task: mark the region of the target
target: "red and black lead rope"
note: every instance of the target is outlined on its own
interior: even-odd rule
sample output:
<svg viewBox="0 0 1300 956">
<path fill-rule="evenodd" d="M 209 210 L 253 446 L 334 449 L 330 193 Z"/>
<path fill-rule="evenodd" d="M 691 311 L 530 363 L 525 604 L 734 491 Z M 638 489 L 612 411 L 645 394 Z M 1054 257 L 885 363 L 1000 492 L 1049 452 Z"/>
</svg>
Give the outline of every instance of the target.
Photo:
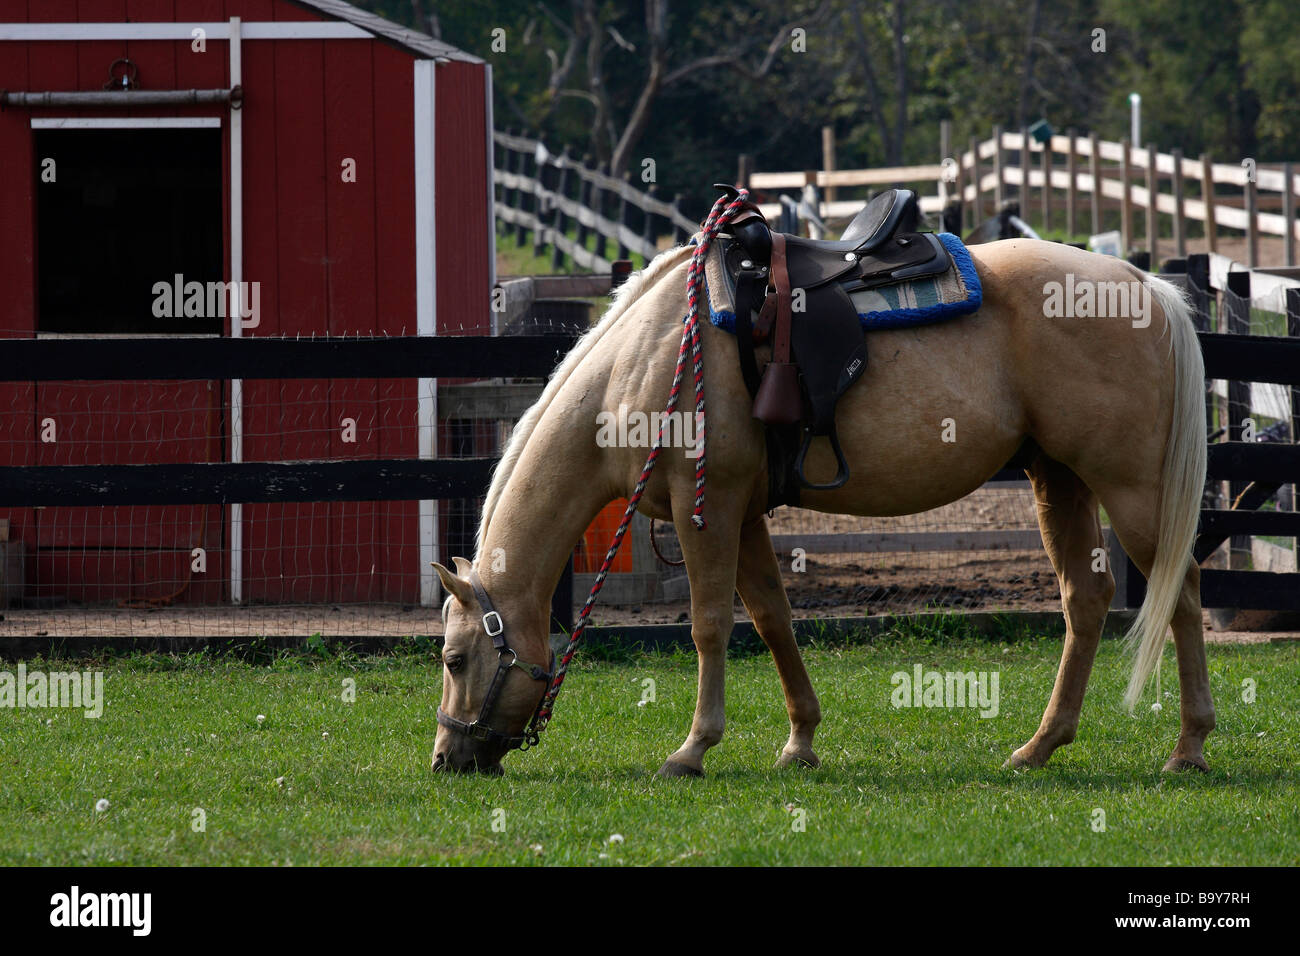
<svg viewBox="0 0 1300 956">
<path fill-rule="evenodd" d="M 687 280 L 687 310 L 675 373 L 664 415 L 657 436 L 588 596 L 583 606 L 564 652 L 559 658 L 552 681 L 526 733 L 534 744 L 551 719 L 555 702 L 598 595 L 608 575 L 661 451 L 664 429 L 678 402 L 688 353 L 692 361 L 692 374 L 696 398 L 696 447 L 698 453 L 694 504 L 692 522 L 698 530 L 707 528 L 703 513 L 706 465 L 704 370 L 699 323 L 698 291 L 709 246 L 720 230 L 748 200 L 748 190 L 740 189 L 729 203 L 725 195 L 716 201 L 702 227 L 689 266 Z"/>
</svg>

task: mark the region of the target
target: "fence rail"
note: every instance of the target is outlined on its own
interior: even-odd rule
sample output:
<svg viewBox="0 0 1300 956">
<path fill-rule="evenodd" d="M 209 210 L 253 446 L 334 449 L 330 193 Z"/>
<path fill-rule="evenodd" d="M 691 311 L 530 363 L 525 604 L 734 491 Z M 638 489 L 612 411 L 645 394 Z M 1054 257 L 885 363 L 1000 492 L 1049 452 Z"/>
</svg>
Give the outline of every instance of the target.
<svg viewBox="0 0 1300 956">
<path fill-rule="evenodd" d="M 1188 222 L 1199 223 L 1208 252 L 1217 253 L 1220 227 L 1243 233 L 1247 240 L 1246 265 L 1259 265 L 1259 236 L 1283 237 L 1285 266 L 1296 265 L 1295 245 L 1300 229 L 1296 213 L 1300 174 L 1293 163 L 1259 163 L 1248 157 L 1236 164 L 1217 162 L 1208 154 L 1187 158 L 1178 148 L 1162 154 L 1155 145 L 1108 141 L 1070 131 L 1040 140 L 1026 131 L 1009 131 L 995 126 L 990 139 L 972 141 L 965 151 L 952 150 L 946 124 L 940 134 L 940 164 L 843 170 L 835 168 L 833 136 L 824 135 L 824 170 L 755 173 L 747 156 L 740 160 L 740 181 L 757 190 L 818 189 L 817 214 L 822 220 L 849 216 L 861 206 L 861 199 L 834 199 L 836 189 L 904 184 L 921 187 L 921 206 L 927 212 L 938 212 L 953 203 L 961 229 L 968 229 L 999 210 L 1007 199 L 1018 198 L 1021 217 L 1051 231 L 1057 213 L 1064 211 L 1064 230 L 1077 235 L 1086 223 L 1093 235 L 1105 231 L 1108 212 L 1119 211 L 1118 226 L 1125 251 L 1145 247 L 1158 262 L 1161 242 L 1171 243 L 1175 256 L 1187 255 Z M 1144 244 L 1135 230 L 1135 212 L 1144 218 Z M 779 204 L 770 201 L 762 207 L 769 216 L 779 211 Z M 1169 238 L 1161 238 L 1164 225 L 1169 226 Z"/>
<path fill-rule="evenodd" d="M 679 211 L 680 196 L 669 203 L 656 196 L 653 185 L 646 192 L 634 187 L 629 177 L 615 178 L 570 157 L 567 151 L 553 154 L 541 141 L 505 132 L 494 132 L 496 197 L 495 216 L 507 229 L 514 228 L 517 246 L 524 246 L 530 233 L 535 253 L 551 246 L 553 266 L 559 270 L 566 255 L 576 266 L 592 271 L 608 271 L 612 264 L 606 248 L 611 242 L 618 250 L 616 258 L 626 259 L 631 252 L 650 260 L 658 253 L 660 236 L 669 235 L 676 241 L 685 241 L 699 226 Z"/>
</svg>

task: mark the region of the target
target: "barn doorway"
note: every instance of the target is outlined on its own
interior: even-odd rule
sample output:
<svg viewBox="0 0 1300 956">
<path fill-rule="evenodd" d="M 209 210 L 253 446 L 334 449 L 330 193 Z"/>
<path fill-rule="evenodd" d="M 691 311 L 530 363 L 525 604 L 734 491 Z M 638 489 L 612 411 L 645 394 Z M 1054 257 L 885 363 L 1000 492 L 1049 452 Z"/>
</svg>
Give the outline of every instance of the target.
<svg viewBox="0 0 1300 956">
<path fill-rule="evenodd" d="M 221 282 L 224 272 L 222 143 L 220 127 L 184 128 L 85 128 L 35 129 L 36 171 L 37 333 L 124 334 L 222 334 L 221 315 L 156 316 L 159 282 Z"/>
<path fill-rule="evenodd" d="M 221 335 L 224 322 L 218 313 L 175 317 L 155 316 L 156 284 L 221 282 L 225 271 L 224 172 L 221 120 L 214 118 L 33 119 L 35 222 L 36 331 L 38 335 Z M 107 507 L 44 507 L 32 516 L 34 554 L 28 593 L 47 603 L 95 604 L 129 602 L 147 606 L 221 602 L 224 577 L 223 508 L 219 505 L 164 506 L 147 504 Z M 219 461 L 224 458 L 225 402 L 223 383 L 200 380 L 40 382 L 34 389 L 35 419 L 57 425 L 58 442 L 37 441 L 34 462 L 41 465 L 132 465 Z M 208 552 L 206 573 L 193 573 L 194 549 Z"/>
</svg>

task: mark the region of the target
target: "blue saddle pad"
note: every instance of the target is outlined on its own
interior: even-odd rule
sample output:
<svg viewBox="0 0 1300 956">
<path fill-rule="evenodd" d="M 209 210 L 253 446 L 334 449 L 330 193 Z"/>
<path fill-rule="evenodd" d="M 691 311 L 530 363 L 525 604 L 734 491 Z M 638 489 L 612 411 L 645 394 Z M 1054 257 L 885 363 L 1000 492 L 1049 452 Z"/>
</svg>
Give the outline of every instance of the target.
<svg viewBox="0 0 1300 956">
<path fill-rule="evenodd" d="M 937 237 L 951 255 L 953 267 L 940 275 L 915 279 L 851 294 L 864 331 L 875 331 L 910 327 L 941 322 L 977 311 L 982 303 L 981 283 L 968 250 L 956 235 L 941 232 Z M 707 257 L 705 275 L 711 322 L 716 326 L 734 334 L 735 330 L 734 306 L 721 270 L 723 266 L 718 248 L 713 247 Z"/>
</svg>

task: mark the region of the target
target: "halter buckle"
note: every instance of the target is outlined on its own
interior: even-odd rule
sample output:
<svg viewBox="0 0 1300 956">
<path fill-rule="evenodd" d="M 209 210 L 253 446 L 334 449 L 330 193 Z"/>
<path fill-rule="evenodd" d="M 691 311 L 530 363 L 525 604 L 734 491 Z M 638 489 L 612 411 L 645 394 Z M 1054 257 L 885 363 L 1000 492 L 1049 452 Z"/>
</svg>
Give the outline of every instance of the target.
<svg viewBox="0 0 1300 956">
<path fill-rule="evenodd" d="M 492 610 L 485 613 L 482 618 L 483 625 L 489 637 L 496 637 L 503 633 L 504 629 L 504 624 L 502 618 L 496 610 Z"/>
</svg>

